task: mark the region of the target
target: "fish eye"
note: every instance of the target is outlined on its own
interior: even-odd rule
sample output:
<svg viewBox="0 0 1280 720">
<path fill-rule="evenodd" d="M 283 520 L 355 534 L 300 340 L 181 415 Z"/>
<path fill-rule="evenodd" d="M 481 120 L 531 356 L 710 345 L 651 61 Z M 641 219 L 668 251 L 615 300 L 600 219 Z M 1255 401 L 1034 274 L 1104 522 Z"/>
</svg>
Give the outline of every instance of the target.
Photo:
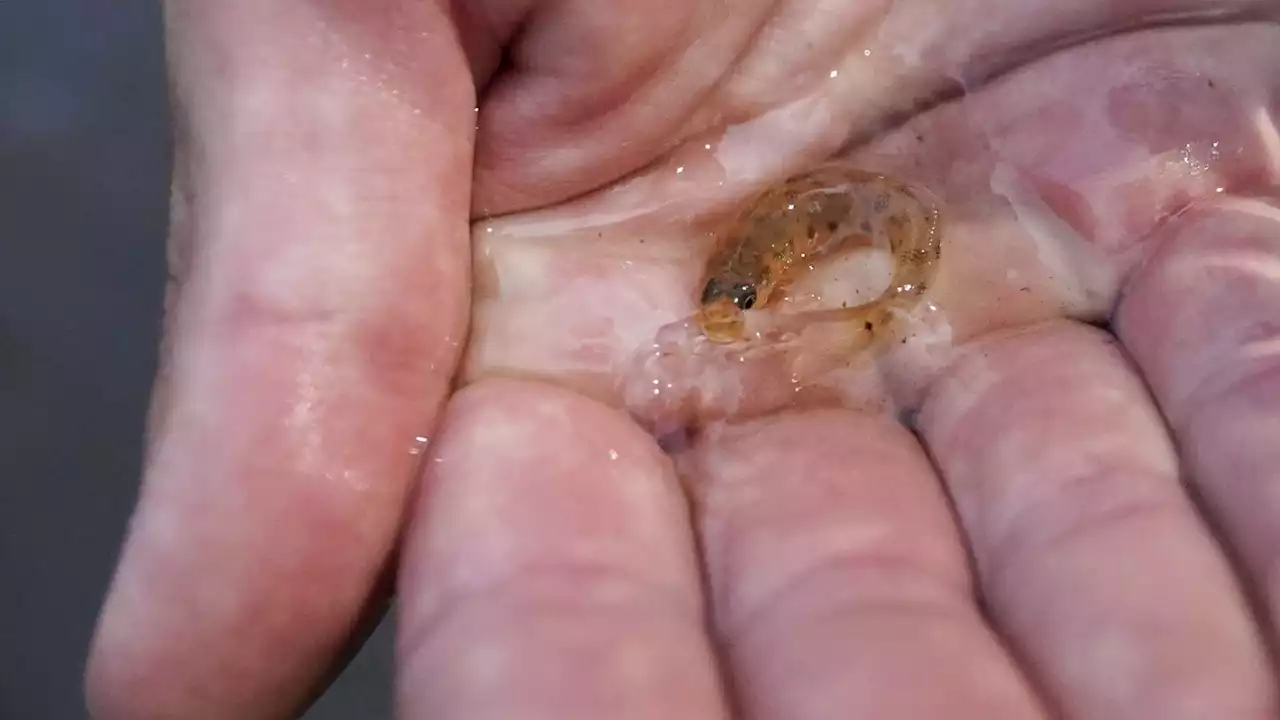
<svg viewBox="0 0 1280 720">
<path fill-rule="evenodd" d="M 735 290 L 734 299 L 737 306 L 743 310 L 749 310 L 754 306 L 757 300 L 757 293 L 755 288 L 749 285 L 739 285 Z"/>
<path fill-rule="evenodd" d="M 704 287 L 700 301 L 704 304 L 710 303 L 718 297 L 725 295 L 725 290 L 721 283 L 715 279 L 711 279 Z"/>
</svg>

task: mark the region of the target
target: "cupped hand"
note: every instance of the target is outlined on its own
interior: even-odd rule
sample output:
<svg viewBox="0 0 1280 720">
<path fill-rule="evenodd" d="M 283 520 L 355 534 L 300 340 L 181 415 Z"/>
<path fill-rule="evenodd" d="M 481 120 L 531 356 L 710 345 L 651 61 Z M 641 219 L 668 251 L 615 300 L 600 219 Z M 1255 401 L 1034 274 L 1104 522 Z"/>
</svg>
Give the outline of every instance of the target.
<svg viewBox="0 0 1280 720">
<path fill-rule="evenodd" d="M 171 247 L 174 269 L 142 496 L 90 656 L 89 702 L 98 718 L 268 718 L 294 715 L 322 686 L 394 587 L 399 599 L 397 708 L 403 718 L 1274 718 L 1280 712 L 1274 658 L 1280 603 L 1280 181 L 1280 30 L 1267 2 L 842 2 L 380 3 L 169 3 L 167 17 L 178 120 Z M 637 352 L 691 312 L 708 243 L 697 218 L 832 155 L 927 186 L 944 204 L 946 244 L 931 317 L 876 363 L 857 359 L 821 380 L 813 402 L 727 424 L 669 458 L 625 410 Z M 786 395 L 789 377 L 736 368 L 747 408 Z M 888 403 L 912 411 L 914 432 L 870 408 Z"/>
</svg>

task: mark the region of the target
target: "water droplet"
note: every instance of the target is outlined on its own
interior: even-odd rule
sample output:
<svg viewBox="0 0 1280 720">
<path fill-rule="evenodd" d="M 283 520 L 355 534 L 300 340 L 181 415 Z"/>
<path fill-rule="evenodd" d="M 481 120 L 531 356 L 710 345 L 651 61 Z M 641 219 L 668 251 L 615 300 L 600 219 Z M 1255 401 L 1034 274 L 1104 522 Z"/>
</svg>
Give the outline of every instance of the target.
<svg viewBox="0 0 1280 720">
<path fill-rule="evenodd" d="M 872 53 L 871 49 L 867 48 L 869 49 L 864 49 L 863 53 L 865 57 L 870 57 Z"/>
<path fill-rule="evenodd" d="M 711 150 L 712 148 L 711 144 L 707 143 L 709 144 L 705 144 L 704 147 L 707 150 Z"/>
<path fill-rule="evenodd" d="M 609 455 L 610 459 L 616 461 L 619 457 L 619 453 L 614 449 L 609 449 Z"/>
<path fill-rule="evenodd" d="M 415 456 L 420 456 L 425 452 L 430 442 L 428 437 L 424 436 L 416 436 L 410 448 L 410 455 Z"/>
<path fill-rule="evenodd" d="M 1198 176 L 1212 169 L 1212 161 L 1220 159 L 1220 152 L 1215 148 L 1211 148 L 1206 159 L 1203 153 L 1197 152 L 1196 146 L 1192 143 L 1187 143 L 1179 151 L 1181 163 L 1185 166 L 1192 177 Z"/>
<path fill-rule="evenodd" d="M 682 165 L 676 169 L 676 174 L 683 174 L 683 173 L 685 169 Z"/>
<path fill-rule="evenodd" d="M 834 79 L 838 77 L 839 71 L 837 70 L 831 70 L 829 74 L 829 77 Z"/>
</svg>

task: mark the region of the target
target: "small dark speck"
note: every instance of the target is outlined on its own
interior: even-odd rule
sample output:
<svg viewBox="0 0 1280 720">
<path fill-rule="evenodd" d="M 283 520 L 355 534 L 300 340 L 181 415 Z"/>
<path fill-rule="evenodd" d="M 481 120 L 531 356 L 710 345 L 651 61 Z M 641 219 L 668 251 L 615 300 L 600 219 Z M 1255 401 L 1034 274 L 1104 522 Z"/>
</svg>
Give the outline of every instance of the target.
<svg viewBox="0 0 1280 720">
<path fill-rule="evenodd" d="M 872 322 L 868 321 L 867 320 L 864 324 L 864 328 L 869 332 L 873 330 L 874 326 Z"/>
<path fill-rule="evenodd" d="M 916 132 L 915 136 L 918 142 L 922 142 L 924 141 L 924 137 L 922 133 Z"/>
<path fill-rule="evenodd" d="M 639 241 L 640 244 L 644 244 L 646 241 L 644 238 L 640 238 Z"/>
<path fill-rule="evenodd" d="M 847 301 L 842 301 L 841 304 L 842 309 L 847 309 L 848 305 Z"/>
<path fill-rule="evenodd" d="M 657 441 L 660 448 L 668 454 L 674 454 L 686 451 L 692 446 L 694 438 L 692 432 L 687 428 L 680 428 L 675 430 L 661 434 Z"/>
<path fill-rule="evenodd" d="M 1031 291 L 1032 290 L 1028 287 L 1022 287 L 1019 291 L 1026 293 Z"/>
<path fill-rule="evenodd" d="M 1216 88 L 1216 85 L 1212 79 L 1208 79 L 1207 81 L 1208 87 L 1212 89 Z"/>
<path fill-rule="evenodd" d="M 827 228 L 828 232 L 832 232 L 833 233 L 837 230 L 838 226 L 837 222 L 832 221 L 827 223 Z"/>
<path fill-rule="evenodd" d="M 903 337 L 900 341 L 901 344 L 906 344 L 907 342 L 907 338 Z"/>
</svg>

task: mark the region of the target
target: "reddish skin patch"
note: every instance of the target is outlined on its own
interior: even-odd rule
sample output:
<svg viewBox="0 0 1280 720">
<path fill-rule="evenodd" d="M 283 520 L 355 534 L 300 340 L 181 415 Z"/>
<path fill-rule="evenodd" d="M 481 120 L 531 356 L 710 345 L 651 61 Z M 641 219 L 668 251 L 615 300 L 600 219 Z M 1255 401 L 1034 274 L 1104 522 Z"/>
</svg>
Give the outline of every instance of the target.
<svg viewBox="0 0 1280 720">
<path fill-rule="evenodd" d="M 429 436 L 446 393 L 466 326 L 468 243 L 468 137 L 474 125 L 474 96 L 457 46 L 421 40 L 451 35 L 438 10 L 417 2 L 378 6 L 390 15 L 352 16 L 356 3 L 274 4 L 229 0 L 211 5 L 173 4 L 168 15 L 184 132 L 192 144 L 179 148 L 185 212 L 178 230 L 181 274 L 140 505 L 95 640 L 87 679 L 90 705 L 99 718 L 289 716 L 305 702 L 362 618 L 391 554 L 418 459 L 410 453 L 417 435 Z M 426 69 L 463 81 L 420 83 Z"/>
<path fill-rule="evenodd" d="M 1041 174 L 1024 172 L 1023 176 L 1040 198 L 1053 212 L 1082 237 L 1095 242 L 1098 238 L 1099 219 L 1093 208 L 1093 203 L 1087 194 L 1073 187 L 1071 183 L 1058 181 Z M 1111 248 L 1116 251 L 1122 248 Z"/>
<path fill-rule="evenodd" d="M 1127 138 L 1144 145 L 1155 155 L 1176 148 L 1179 140 L 1232 136 L 1240 128 L 1223 126 L 1224 119 L 1241 116 L 1233 110 L 1237 98 L 1212 83 L 1211 79 L 1199 74 L 1191 75 L 1173 66 L 1149 64 L 1138 82 L 1114 86 L 1106 92 L 1105 112 L 1112 125 Z"/>
</svg>

